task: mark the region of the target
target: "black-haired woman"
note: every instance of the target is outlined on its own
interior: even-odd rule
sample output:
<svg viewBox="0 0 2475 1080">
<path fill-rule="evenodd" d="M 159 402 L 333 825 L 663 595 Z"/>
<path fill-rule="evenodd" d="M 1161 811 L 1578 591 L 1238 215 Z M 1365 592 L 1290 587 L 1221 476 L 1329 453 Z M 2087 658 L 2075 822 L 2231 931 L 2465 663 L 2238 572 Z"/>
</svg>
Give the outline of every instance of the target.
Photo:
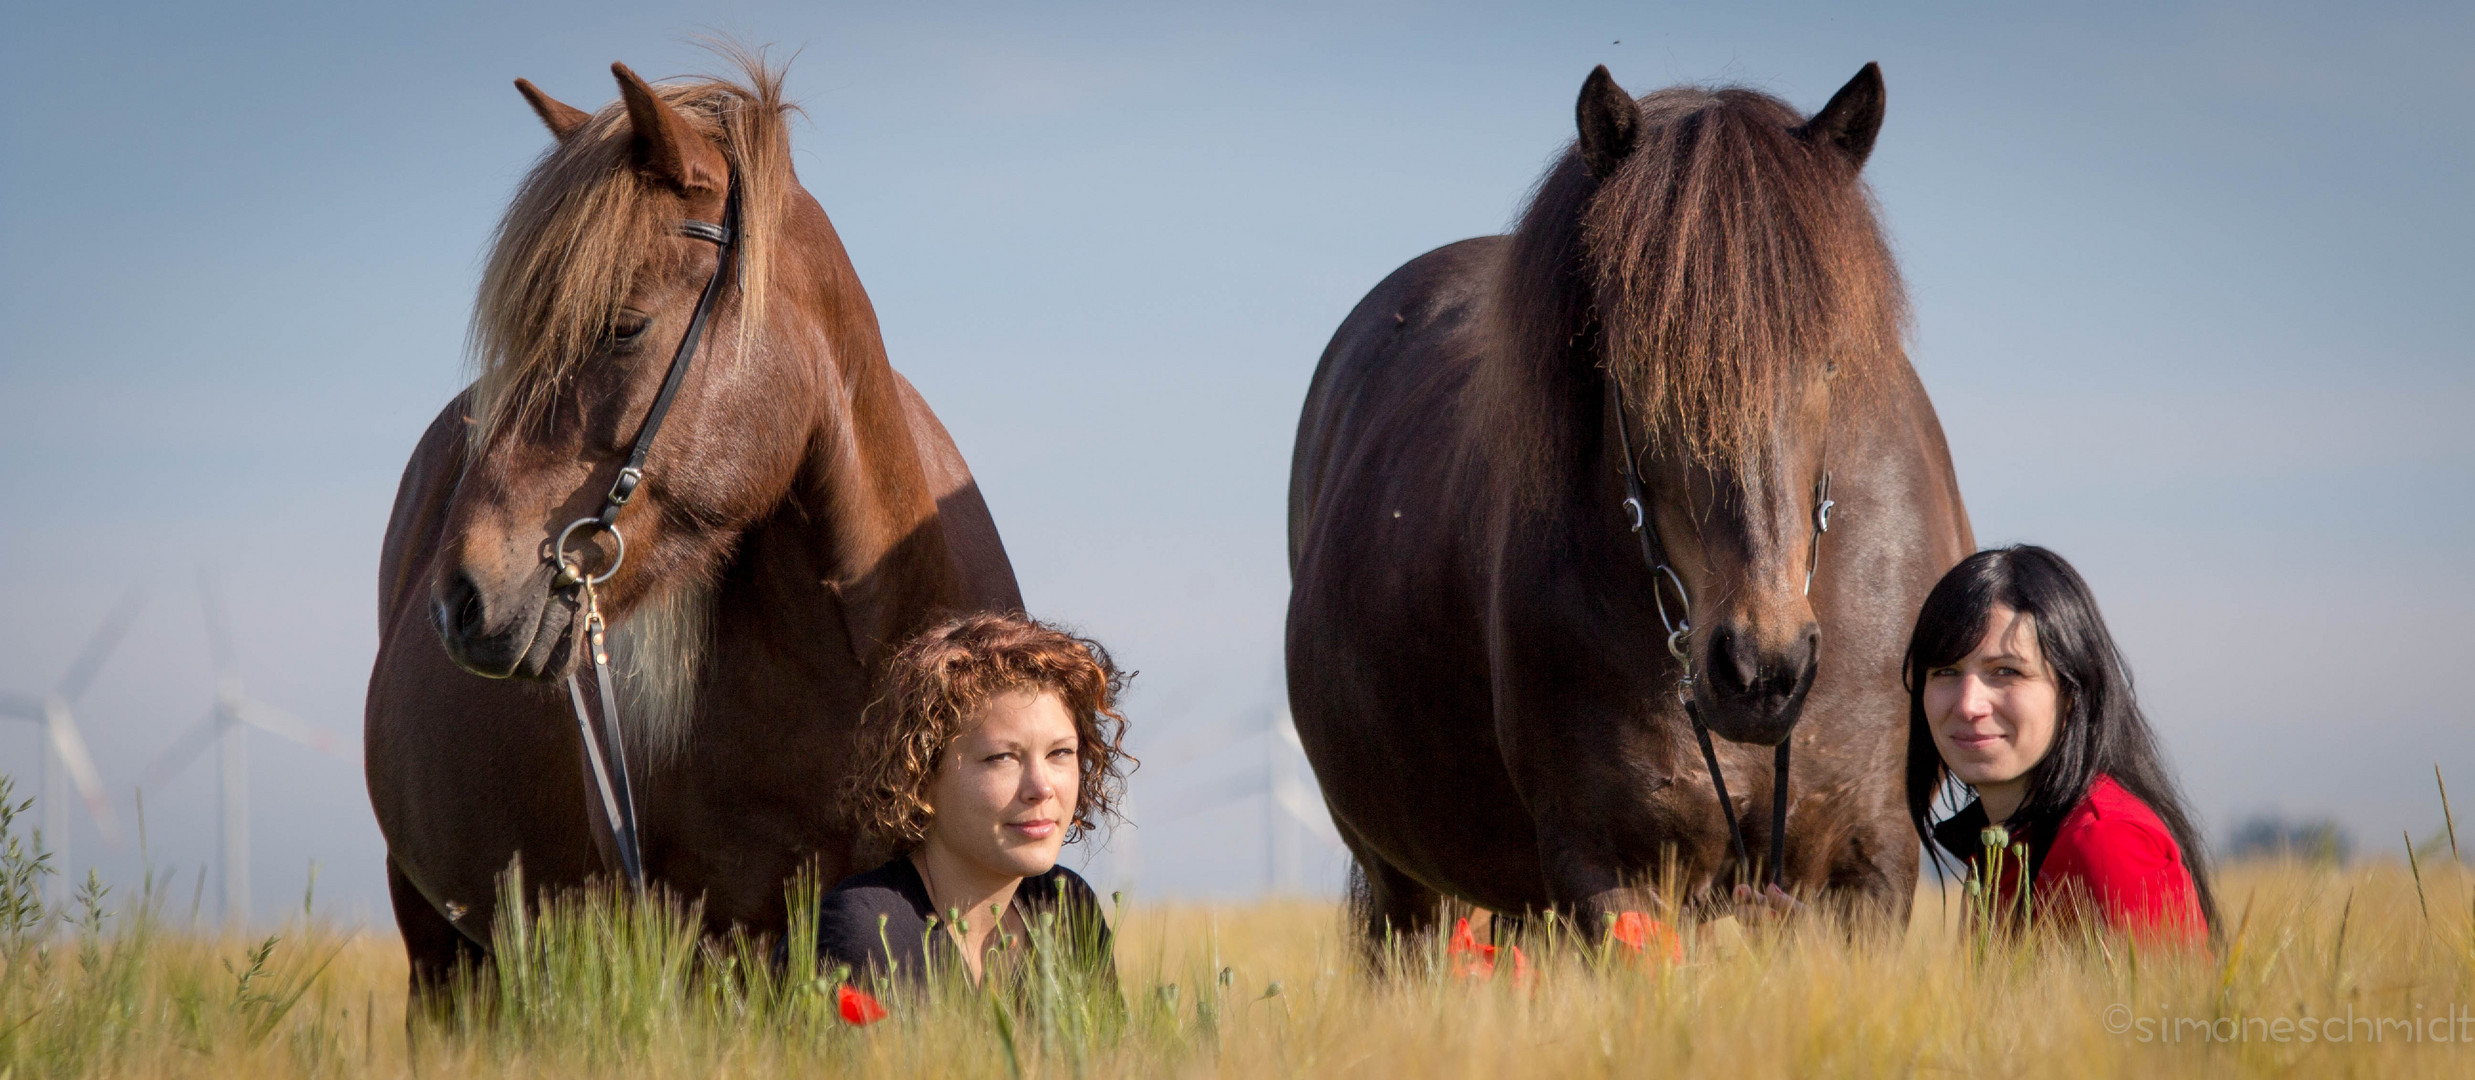
<svg viewBox="0 0 2475 1080">
<path fill-rule="evenodd" d="M 1905 658 L 1912 710 L 1906 799 L 1919 835 L 1984 873 L 1988 826 L 2003 826 L 1993 838 L 2027 845 L 2026 859 L 2007 859 L 1992 886 L 1992 911 L 2016 912 L 2023 876 L 2029 884 L 2033 919 L 2060 926 L 2092 918 L 2141 938 L 2205 944 L 2216 921 L 2205 851 L 2132 692 L 2130 676 L 2084 580 L 2063 559 L 2046 549 L 2025 545 L 1979 552 L 1958 564 L 1935 586 L 1922 609 Z M 1975 791 L 1976 801 L 1939 824 L 1930 821 L 1934 801 L 1955 782 Z"/>
</svg>

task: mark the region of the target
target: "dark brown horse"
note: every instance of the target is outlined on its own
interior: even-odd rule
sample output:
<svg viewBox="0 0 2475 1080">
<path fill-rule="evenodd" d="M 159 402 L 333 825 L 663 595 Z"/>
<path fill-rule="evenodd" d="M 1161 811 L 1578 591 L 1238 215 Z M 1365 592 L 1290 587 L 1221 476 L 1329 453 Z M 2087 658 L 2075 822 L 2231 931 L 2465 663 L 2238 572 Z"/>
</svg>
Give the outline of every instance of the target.
<svg viewBox="0 0 2475 1080">
<path fill-rule="evenodd" d="M 703 901 L 709 922 L 778 932 L 785 924 L 784 880 L 808 861 L 832 881 L 861 855 L 839 798 L 851 728 L 890 647 L 943 612 L 1019 608 L 1019 593 L 993 522 L 958 451 L 918 393 L 888 365 L 871 305 L 828 218 L 792 174 L 779 73 L 748 61 L 746 85 L 718 81 L 653 87 L 615 64 L 622 100 L 590 116 L 517 83 L 556 139 L 506 212 L 477 300 L 473 339 L 480 375 L 428 428 L 405 470 L 383 549 L 379 589 L 380 645 L 367 702 L 366 777 L 388 848 L 392 899 L 419 988 L 459 959 L 486 957 L 496 877 L 520 855 L 529 884 L 553 886 L 618 875 L 590 819 L 583 744 L 560 679 L 579 667 L 577 589 L 559 587 L 546 553 L 561 526 L 597 511 L 635 440 L 709 278 L 725 273 L 709 327 L 651 447 L 642 484 L 617 519 L 627 554 L 597 597 L 609 621 L 648 878 Z M 717 243 L 679 232 L 681 221 L 724 222 L 731 189 L 738 191 L 736 265 L 717 263 Z M 603 533 L 587 561 L 600 568 L 618 553 Z"/>
<path fill-rule="evenodd" d="M 1882 119 L 1883 84 L 1870 64 L 1812 119 L 1754 90 L 1672 88 L 1635 101 L 1599 68 L 1583 87 L 1577 143 L 1547 173 L 1514 234 L 1456 242 L 1408 262 L 1360 302 L 1325 351 L 1304 408 L 1292 467 L 1287 667 L 1294 717 L 1334 818 L 1358 865 L 1363 933 L 1427 931 L 1446 896 L 1507 914 L 1557 908 L 1595 929 L 1603 912 L 1647 902 L 1637 889 L 1671 858 L 1682 890 L 1703 897 L 1741 871 L 1678 690 L 1650 547 L 1630 528 L 1623 445 L 1633 448 L 1651 532 L 1692 603 L 1683 649 L 1751 850 L 1768 844 L 1772 751 L 1752 745 L 1794 740 L 1783 876 L 1791 889 L 1904 913 L 1916 880 L 1918 848 L 1902 802 L 1906 717 L 1899 656 L 1922 596 L 1973 544 L 1939 423 L 1902 351 L 1902 288 L 1858 175 Z M 1836 507 L 1806 590 L 1823 475 Z"/>
</svg>

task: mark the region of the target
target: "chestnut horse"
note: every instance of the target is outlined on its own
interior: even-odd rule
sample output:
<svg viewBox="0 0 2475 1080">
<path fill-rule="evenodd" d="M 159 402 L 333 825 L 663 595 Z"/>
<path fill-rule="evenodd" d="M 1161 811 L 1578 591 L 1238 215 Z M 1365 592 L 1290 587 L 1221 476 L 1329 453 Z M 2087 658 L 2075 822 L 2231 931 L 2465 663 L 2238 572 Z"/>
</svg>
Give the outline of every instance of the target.
<svg viewBox="0 0 2475 1080">
<path fill-rule="evenodd" d="M 827 216 L 793 176 L 779 72 L 745 60 L 747 81 L 653 86 L 614 64 L 622 100 L 589 115 L 516 83 L 555 138 L 503 218 L 477 299 L 473 338 L 479 377 L 430 424 L 406 467 L 384 543 L 379 586 L 380 644 L 367 700 L 366 777 L 387 848 L 392 900 L 419 990 L 463 960 L 486 961 L 497 877 L 520 856 L 528 885 L 557 886 L 620 876 L 563 679 L 587 664 L 576 630 L 580 589 L 561 583 L 547 554 L 564 524 L 599 512 L 641 429 L 655 431 L 638 485 L 614 519 L 626 551 L 594 597 L 610 626 L 617 706 L 637 805 L 645 876 L 703 904 L 709 926 L 783 930 L 786 877 L 810 863 L 831 883 L 863 856 L 840 798 L 852 730 L 882 659 L 905 637 L 946 612 L 1020 608 L 1019 592 L 991 516 L 947 431 L 886 358 L 872 307 Z M 664 420 L 646 419 L 710 281 L 717 296 Z M 589 529 L 569 556 L 604 571 L 619 554 L 612 533 Z"/>
<path fill-rule="evenodd" d="M 1918 849 L 1902 796 L 1907 718 L 1899 658 L 1921 598 L 1973 543 L 1939 423 L 1901 348 L 1904 294 L 1859 175 L 1882 119 L 1883 84 L 1869 64 L 1813 118 L 1755 90 L 1674 88 L 1635 100 L 1598 68 L 1583 86 L 1576 143 L 1549 169 L 1513 234 L 1462 240 L 1406 263 L 1359 303 L 1325 350 L 1304 407 L 1292 466 L 1287 670 L 1294 719 L 1338 829 L 1354 856 L 1358 928 L 1367 938 L 1432 930 L 1445 897 L 1508 914 L 1558 909 L 1595 935 L 1607 912 L 1656 902 L 1641 886 L 1672 869 L 1672 886 L 1701 900 L 1742 872 L 1685 700 L 1706 720 L 1750 850 L 1769 845 L 1773 752 L 1744 745 L 1794 742 L 1781 876 L 1791 890 L 1904 914 L 1916 881 Z M 1825 535 L 1816 528 L 1823 498 L 1837 504 Z M 1636 487 L 1647 521 L 1626 505 Z"/>
</svg>

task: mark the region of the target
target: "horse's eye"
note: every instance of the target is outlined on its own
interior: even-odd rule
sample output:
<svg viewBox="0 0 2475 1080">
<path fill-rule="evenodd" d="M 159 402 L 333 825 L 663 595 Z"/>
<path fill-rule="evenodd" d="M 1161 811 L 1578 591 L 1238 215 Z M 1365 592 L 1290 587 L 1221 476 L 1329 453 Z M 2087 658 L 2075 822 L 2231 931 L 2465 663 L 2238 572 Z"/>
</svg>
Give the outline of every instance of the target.
<svg viewBox="0 0 2475 1080">
<path fill-rule="evenodd" d="M 613 347 L 620 349 L 630 348 L 640 340 L 649 326 L 649 317 L 633 312 L 622 312 L 613 323 L 610 332 L 610 340 Z"/>
</svg>

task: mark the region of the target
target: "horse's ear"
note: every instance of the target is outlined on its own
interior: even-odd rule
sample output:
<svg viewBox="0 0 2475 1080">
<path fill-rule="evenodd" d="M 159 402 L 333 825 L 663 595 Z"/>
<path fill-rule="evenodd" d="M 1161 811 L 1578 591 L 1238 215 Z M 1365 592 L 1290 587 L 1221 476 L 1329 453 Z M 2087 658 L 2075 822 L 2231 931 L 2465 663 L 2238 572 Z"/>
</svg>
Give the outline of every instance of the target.
<svg viewBox="0 0 2475 1080">
<path fill-rule="evenodd" d="M 516 78 L 515 86 L 541 120 L 556 137 L 563 140 L 590 120 L 589 114 L 550 97 L 525 78 Z"/>
<path fill-rule="evenodd" d="M 1814 145 L 1832 147 L 1845 155 L 1854 167 L 1861 168 L 1870 154 L 1884 116 L 1885 89 L 1878 65 L 1869 61 L 1801 130 L 1802 136 Z"/>
<path fill-rule="evenodd" d="M 683 192 L 721 192 L 727 187 L 728 165 L 721 152 L 624 63 L 613 63 L 612 69 L 630 117 L 637 165 Z"/>
<path fill-rule="evenodd" d="M 1639 107 L 1635 100 L 1615 82 L 1605 66 L 1601 65 L 1594 68 L 1585 82 L 1576 105 L 1579 151 L 1592 176 L 1603 179 L 1611 175 L 1636 146 L 1640 127 Z"/>
</svg>

